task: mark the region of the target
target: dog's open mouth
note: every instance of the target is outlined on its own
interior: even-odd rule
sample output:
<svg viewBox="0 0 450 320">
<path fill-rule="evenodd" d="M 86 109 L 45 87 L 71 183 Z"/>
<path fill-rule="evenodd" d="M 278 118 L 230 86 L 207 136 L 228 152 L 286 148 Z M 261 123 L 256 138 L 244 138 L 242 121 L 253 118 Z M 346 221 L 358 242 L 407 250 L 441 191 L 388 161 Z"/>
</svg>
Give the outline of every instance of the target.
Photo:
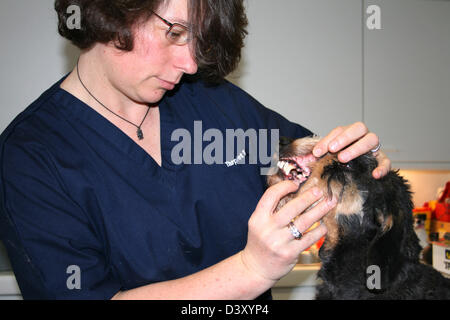
<svg viewBox="0 0 450 320">
<path fill-rule="evenodd" d="M 317 158 L 311 154 L 306 155 L 294 156 L 291 157 L 281 158 L 278 163 L 278 167 L 281 171 L 284 176 L 284 179 L 296 181 L 300 184 L 304 183 L 309 177 L 311 173 L 311 164 L 317 161 Z"/>
</svg>

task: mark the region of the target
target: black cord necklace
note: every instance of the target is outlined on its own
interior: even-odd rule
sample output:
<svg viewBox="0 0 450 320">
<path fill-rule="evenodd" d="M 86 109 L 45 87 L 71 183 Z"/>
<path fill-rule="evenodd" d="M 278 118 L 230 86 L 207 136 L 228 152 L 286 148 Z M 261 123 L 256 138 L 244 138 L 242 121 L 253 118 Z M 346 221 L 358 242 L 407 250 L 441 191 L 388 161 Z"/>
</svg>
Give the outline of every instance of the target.
<svg viewBox="0 0 450 320">
<path fill-rule="evenodd" d="M 102 106 L 107 110 L 116 116 L 137 128 L 137 136 L 139 140 L 143 140 L 144 136 L 141 127 L 145 120 L 149 112 L 150 108 L 149 105 L 147 111 L 143 119 L 139 125 L 137 125 L 119 115 L 111 110 L 107 107 L 94 96 L 87 88 L 82 81 L 80 76 L 78 64 L 79 61 L 77 61 L 77 72 L 78 78 L 80 82 L 84 88 L 93 99 L 94 99 Z"/>
</svg>

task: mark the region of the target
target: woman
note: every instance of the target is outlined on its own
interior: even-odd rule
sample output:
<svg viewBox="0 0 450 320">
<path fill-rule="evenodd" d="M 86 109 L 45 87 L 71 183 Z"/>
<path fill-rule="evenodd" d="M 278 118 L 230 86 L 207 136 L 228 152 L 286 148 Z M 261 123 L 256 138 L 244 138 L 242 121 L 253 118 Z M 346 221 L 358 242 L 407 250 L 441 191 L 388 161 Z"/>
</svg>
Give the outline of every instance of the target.
<svg viewBox="0 0 450 320">
<path fill-rule="evenodd" d="M 59 18 L 59 32 L 82 50 L 77 64 L 73 71 L 54 85 L 12 122 L 1 136 L 1 214 L 2 238 L 7 248 L 16 277 L 24 298 L 71 299 L 237 299 L 270 298 L 270 287 L 295 266 L 298 255 L 327 233 L 322 225 L 309 232 L 304 232 L 333 207 L 335 203 L 323 200 L 311 210 L 299 216 L 308 207 L 323 196 L 316 190 L 310 190 L 291 202 L 274 216 L 273 211 L 279 199 L 298 188 L 293 182 L 283 182 L 265 191 L 264 176 L 260 175 L 260 164 L 250 164 L 247 157 L 243 164 L 227 166 L 222 163 L 178 163 L 173 160 L 173 151 L 178 142 L 173 134 L 179 127 L 196 136 L 199 122 L 203 130 L 214 129 L 226 136 L 227 130 L 254 130 L 279 129 L 282 136 L 299 137 L 310 135 L 310 131 L 265 108 L 252 98 L 222 78 L 237 66 L 245 34 L 246 21 L 242 0 L 146 0 L 56 0 L 55 5 Z M 329 151 L 338 153 L 341 161 L 346 162 L 379 146 L 378 138 L 360 122 L 346 127 L 337 127 L 316 146 L 314 154 L 319 156 Z M 81 29 L 68 28 L 67 7 L 77 4 L 82 12 Z M 380 166 L 373 172 L 376 178 L 384 176 L 390 168 L 390 161 L 378 152 Z M 295 225 L 292 234 L 287 226 L 295 217 Z M 295 229 L 305 233 L 301 238 Z"/>
</svg>

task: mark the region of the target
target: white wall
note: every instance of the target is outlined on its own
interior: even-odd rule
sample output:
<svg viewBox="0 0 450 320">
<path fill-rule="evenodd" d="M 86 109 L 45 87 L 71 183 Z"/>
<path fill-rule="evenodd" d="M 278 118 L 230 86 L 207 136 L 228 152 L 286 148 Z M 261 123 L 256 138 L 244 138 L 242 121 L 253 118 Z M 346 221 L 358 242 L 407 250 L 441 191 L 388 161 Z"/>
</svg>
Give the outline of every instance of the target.
<svg viewBox="0 0 450 320">
<path fill-rule="evenodd" d="M 78 50 L 62 38 L 57 31 L 57 18 L 53 6 L 54 0 L 0 0 L 0 37 L 2 45 L 0 64 L 0 132 L 4 130 L 16 115 L 24 109 L 46 89 L 72 69 L 77 56 Z"/>
<path fill-rule="evenodd" d="M 447 181 L 450 181 L 450 171 L 428 170 L 400 170 L 400 174 L 407 179 L 411 187 L 413 194 L 412 199 L 415 207 L 422 207 L 424 203 L 433 200 L 437 200 L 439 193 L 437 192 L 445 187 Z"/>
</svg>

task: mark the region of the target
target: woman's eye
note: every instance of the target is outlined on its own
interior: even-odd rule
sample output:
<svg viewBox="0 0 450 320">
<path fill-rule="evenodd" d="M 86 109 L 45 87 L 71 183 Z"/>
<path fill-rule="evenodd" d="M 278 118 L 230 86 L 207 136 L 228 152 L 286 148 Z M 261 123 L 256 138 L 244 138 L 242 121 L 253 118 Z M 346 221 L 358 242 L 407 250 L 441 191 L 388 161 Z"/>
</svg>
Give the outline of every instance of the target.
<svg viewBox="0 0 450 320">
<path fill-rule="evenodd" d="M 172 39 L 178 39 L 181 35 L 182 34 L 175 32 L 171 31 L 168 33 L 168 37 L 170 37 Z"/>
</svg>

